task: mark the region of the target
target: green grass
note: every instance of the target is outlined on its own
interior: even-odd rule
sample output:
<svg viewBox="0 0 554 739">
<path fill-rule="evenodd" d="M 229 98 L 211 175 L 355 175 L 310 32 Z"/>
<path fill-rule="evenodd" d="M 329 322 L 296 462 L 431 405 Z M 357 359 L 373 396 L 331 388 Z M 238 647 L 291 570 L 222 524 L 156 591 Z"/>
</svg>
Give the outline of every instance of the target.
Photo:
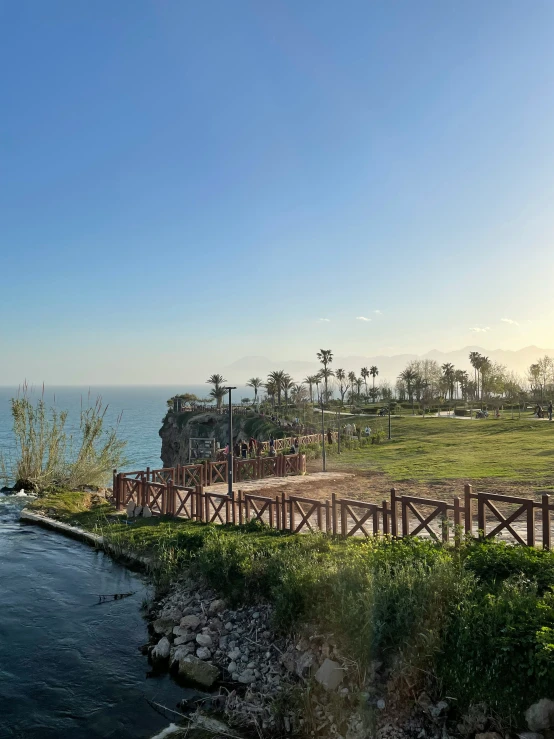
<svg viewBox="0 0 554 739">
<path fill-rule="evenodd" d="M 425 689 L 435 697 L 451 696 L 458 716 L 472 704 L 485 702 L 504 728 L 523 725 L 523 712 L 531 703 L 554 692 L 554 553 L 492 542 L 467 541 L 459 550 L 421 539 L 394 540 L 383 538 L 338 540 L 322 535 L 291 535 L 254 524 L 241 527 L 208 525 L 180 520 L 153 518 L 129 525 L 108 522 L 105 503 L 89 508 L 92 499 L 82 494 L 58 492 L 33 503 L 34 508 L 56 509 L 62 519 L 76 521 L 90 530 L 101 530 L 115 552 L 131 552 L 150 555 L 153 576 L 160 587 L 169 585 L 186 571 L 204 580 L 232 604 L 266 601 L 275 604 L 275 627 L 286 631 L 299 622 L 309 622 L 318 633 L 332 632 L 339 641 L 342 653 L 357 664 L 361 676 L 372 660 L 379 659 L 392 669 L 391 684 L 397 694 L 405 690 L 412 696 Z"/>
<path fill-rule="evenodd" d="M 380 445 L 374 445 L 362 450 L 348 451 L 333 460 L 333 468 L 353 468 L 363 470 L 375 470 L 385 473 L 393 482 L 407 480 L 426 482 L 457 479 L 476 480 L 488 478 L 497 478 L 505 481 L 550 484 L 554 481 L 554 424 L 526 419 L 519 420 L 501 419 L 465 420 L 446 418 L 399 417 L 392 419 L 392 440 Z"/>
</svg>

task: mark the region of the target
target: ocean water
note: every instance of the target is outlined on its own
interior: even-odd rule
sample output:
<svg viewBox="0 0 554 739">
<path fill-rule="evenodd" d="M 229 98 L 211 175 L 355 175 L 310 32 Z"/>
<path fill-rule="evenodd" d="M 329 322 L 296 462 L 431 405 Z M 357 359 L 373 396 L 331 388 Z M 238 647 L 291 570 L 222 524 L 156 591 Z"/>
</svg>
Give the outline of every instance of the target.
<svg viewBox="0 0 554 739">
<path fill-rule="evenodd" d="M 115 425 L 120 416 L 119 435 L 126 443 L 127 469 L 142 469 L 148 466 L 155 468 L 161 466 L 161 440 L 158 433 L 167 409 L 166 401 L 177 393 L 193 393 L 199 397 L 207 397 L 210 388 L 208 384 L 197 386 L 126 386 L 82 387 L 46 387 L 44 393 L 46 406 L 68 411 L 67 429 L 78 429 L 81 407 L 93 404 L 97 397 L 101 397 L 104 404 L 108 406 L 105 425 L 109 427 Z M 18 387 L 0 387 L 0 451 L 5 455 L 13 454 L 12 418 L 10 408 L 10 399 L 18 394 Z M 235 393 L 237 401 L 244 397 L 253 397 L 252 388 L 239 387 Z M 31 388 L 31 398 L 38 400 L 44 391 L 41 386 Z"/>
</svg>

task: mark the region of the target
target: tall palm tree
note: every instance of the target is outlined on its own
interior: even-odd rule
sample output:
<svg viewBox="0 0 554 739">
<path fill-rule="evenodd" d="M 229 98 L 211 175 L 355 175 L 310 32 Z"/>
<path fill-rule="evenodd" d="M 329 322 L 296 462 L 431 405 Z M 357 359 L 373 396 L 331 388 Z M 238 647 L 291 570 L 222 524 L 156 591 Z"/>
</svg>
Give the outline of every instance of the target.
<svg viewBox="0 0 554 739">
<path fill-rule="evenodd" d="M 276 386 L 273 380 L 268 380 L 264 385 L 265 389 L 273 407 L 275 406 L 275 397 L 277 390 Z"/>
<path fill-rule="evenodd" d="M 282 388 L 284 392 L 285 402 L 285 406 L 288 406 L 288 395 L 289 391 L 294 387 L 294 381 L 289 374 L 285 373 L 283 377 L 282 384 Z"/>
<path fill-rule="evenodd" d="M 354 398 L 354 387 L 356 383 L 357 377 L 356 379 L 356 374 L 352 371 L 351 370 L 348 374 L 348 379 L 350 383 L 352 402 Z"/>
<path fill-rule="evenodd" d="M 471 351 L 469 355 L 469 359 L 471 364 L 474 369 L 474 379 L 476 384 L 477 390 L 477 398 L 480 396 L 478 391 L 479 385 L 479 365 L 481 357 L 480 353 L 475 351 Z"/>
<path fill-rule="evenodd" d="M 245 385 L 254 389 L 255 395 L 254 403 L 257 403 L 258 391 L 263 385 L 263 380 L 258 377 L 254 377 L 249 380 Z"/>
<path fill-rule="evenodd" d="M 339 383 L 339 390 L 341 397 L 341 404 L 344 405 L 344 397 L 347 391 L 348 387 L 346 380 L 346 374 L 343 368 L 338 368 L 335 372 L 335 376 Z"/>
<path fill-rule="evenodd" d="M 214 385 L 214 388 L 210 391 L 209 395 L 216 400 L 217 409 L 219 410 L 221 407 L 223 398 L 225 395 L 225 390 L 222 386 L 226 381 L 224 377 L 220 374 L 212 374 L 205 383 Z"/>
<path fill-rule="evenodd" d="M 356 383 L 357 389 L 358 399 L 360 399 L 361 389 L 361 388 L 364 383 L 364 378 L 360 377 L 356 379 Z"/>
<path fill-rule="evenodd" d="M 459 388 L 463 399 L 465 396 L 465 392 L 467 385 L 468 373 L 462 370 L 455 370 L 454 377 L 454 381 Z M 460 391 L 459 393 L 457 388 L 456 396 L 459 397 Z"/>
<path fill-rule="evenodd" d="M 418 376 L 416 372 L 408 367 L 399 375 L 400 379 L 405 382 L 408 396 L 412 404 L 412 410 L 414 414 L 414 387 L 416 380 Z"/>
<path fill-rule="evenodd" d="M 334 376 L 334 372 L 328 367 L 326 367 L 321 369 L 319 373 L 319 377 L 323 380 L 324 384 L 324 402 L 327 403 L 329 399 L 328 381 L 330 377 Z"/>
<path fill-rule="evenodd" d="M 369 372 L 372 377 L 373 385 L 373 390 L 374 402 L 375 400 L 375 379 L 376 377 L 379 373 L 377 366 L 371 366 Z"/>
<path fill-rule="evenodd" d="M 481 378 L 481 400 L 483 400 L 485 391 L 485 379 L 488 372 L 492 369 L 492 364 L 488 357 L 480 356 L 478 367 Z"/>
<path fill-rule="evenodd" d="M 282 370 L 271 372 L 268 376 L 268 381 L 272 381 L 275 385 L 277 396 L 277 400 L 279 407 L 281 404 L 281 395 L 283 388 L 283 383 L 286 373 Z"/>
<path fill-rule="evenodd" d="M 454 391 L 454 385 L 455 369 L 453 363 L 444 363 L 441 368 L 443 372 L 443 376 L 450 395 L 450 399 L 453 399 Z"/>
<path fill-rule="evenodd" d="M 327 373 L 328 365 L 332 363 L 333 357 L 332 350 L 321 349 L 317 354 L 317 358 L 323 365 L 323 369 L 325 373 L 322 376 L 324 380 L 325 388 L 325 403 L 328 398 L 328 377 L 332 375 L 332 372 Z"/>
<path fill-rule="evenodd" d="M 309 375 L 304 379 L 304 383 L 308 385 L 309 387 L 310 402 L 314 403 L 313 402 L 313 386 L 317 384 L 318 375 Z"/>
<path fill-rule="evenodd" d="M 368 395 L 367 380 L 369 376 L 369 371 L 366 367 L 362 367 L 360 373 L 361 377 L 362 377 L 365 384 L 366 396 Z"/>
</svg>

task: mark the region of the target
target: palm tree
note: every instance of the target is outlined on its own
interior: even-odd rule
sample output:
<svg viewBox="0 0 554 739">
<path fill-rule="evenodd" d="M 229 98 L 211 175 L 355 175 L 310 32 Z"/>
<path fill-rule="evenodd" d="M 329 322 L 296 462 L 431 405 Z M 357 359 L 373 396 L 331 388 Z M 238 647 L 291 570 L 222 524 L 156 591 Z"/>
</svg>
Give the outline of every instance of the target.
<svg viewBox="0 0 554 739">
<path fill-rule="evenodd" d="M 281 404 L 281 395 L 283 388 L 283 383 L 286 373 L 282 370 L 271 372 L 268 376 L 268 380 L 274 383 L 277 395 L 277 400 L 279 407 Z"/>
<path fill-rule="evenodd" d="M 222 401 L 225 394 L 225 388 L 221 386 L 226 382 L 225 378 L 219 374 L 212 374 L 205 383 L 214 385 L 214 388 L 210 391 L 209 396 L 216 400 L 217 409 L 219 410 L 221 407 Z"/>
<path fill-rule="evenodd" d="M 369 371 L 366 367 L 362 367 L 360 372 L 361 376 L 362 377 L 365 384 L 366 393 L 366 397 L 368 395 L 367 380 L 369 376 Z"/>
<path fill-rule="evenodd" d="M 355 373 L 351 370 L 348 374 L 348 379 L 350 383 L 351 389 L 351 393 L 352 401 L 353 403 L 354 395 L 354 387 L 356 383 L 357 379 Z"/>
<path fill-rule="evenodd" d="M 467 385 L 468 373 L 462 370 L 456 370 L 454 374 L 454 380 L 457 386 L 458 385 L 462 395 L 462 398 L 465 398 L 465 392 Z M 455 396 L 459 397 L 459 392 L 457 391 Z"/>
<path fill-rule="evenodd" d="M 328 398 L 328 378 L 333 375 L 332 371 L 327 372 L 328 368 L 328 365 L 332 363 L 333 357 L 332 350 L 327 350 L 321 349 L 317 354 L 318 359 L 323 365 L 323 369 L 324 373 L 322 376 L 324 380 L 325 386 L 325 403 Z"/>
<path fill-rule="evenodd" d="M 325 386 L 324 395 L 324 401 L 326 404 L 329 400 L 328 381 L 330 377 L 334 376 L 334 372 L 328 367 L 327 367 L 320 370 L 319 375 L 320 379 L 324 380 L 324 388 Z"/>
<path fill-rule="evenodd" d="M 290 389 L 294 387 L 294 381 L 291 376 L 285 373 L 283 377 L 282 384 L 282 388 L 284 392 L 285 400 L 285 406 L 288 406 L 288 393 Z"/>
<path fill-rule="evenodd" d="M 471 364 L 474 369 L 474 379 L 476 384 L 477 390 L 477 399 L 479 395 L 478 389 L 479 387 L 479 377 L 478 379 L 479 371 L 479 365 L 481 357 L 480 353 L 475 351 L 471 351 L 469 355 L 469 359 Z"/>
<path fill-rule="evenodd" d="M 309 375 L 304 379 L 304 383 L 308 385 L 309 386 L 310 402 L 314 403 L 313 402 L 313 386 L 317 384 L 318 376 L 316 375 Z"/>
<path fill-rule="evenodd" d="M 263 385 L 263 380 L 258 377 L 253 377 L 245 384 L 249 387 L 253 388 L 255 393 L 254 403 L 257 403 L 258 391 Z"/>
<path fill-rule="evenodd" d="M 455 369 L 453 363 L 444 363 L 441 368 L 443 372 L 443 376 L 445 380 L 446 385 L 450 394 L 450 399 L 453 399 L 454 391 L 454 385 Z"/>
<path fill-rule="evenodd" d="M 372 377 L 373 381 L 373 394 L 375 400 L 375 378 L 379 373 L 377 366 L 371 366 L 369 372 Z"/>
<path fill-rule="evenodd" d="M 273 381 L 274 380 L 268 380 L 264 385 L 267 395 L 271 402 L 271 404 L 275 409 L 275 394 L 277 391 L 277 387 Z"/>
<path fill-rule="evenodd" d="M 481 376 L 481 400 L 483 400 L 485 391 L 485 378 L 487 374 L 492 368 L 492 364 L 488 357 L 481 356 L 479 360 L 478 368 Z"/>
<path fill-rule="evenodd" d="M 346 374 L 343 368 L 338 368 L 335 372 L 335 376 L 339 383 L 339 390 L 341 397 L 341 404 L 344 405 L 344 397 L 347 391 L 348 387 L 346 383 Z"/>
<path fill-rule="evenodd" d="M 414 392 L 414 386 L 418 376 L 416 372 L 408 367 L 399 375 L 400 379 L 405 382 L 408 396 L 412 404 L 412 410 L 414 415 L 414 400 L 413 396 Z"/>
<path fill-rule="evenodd" d="M 360 399 L 361 388 L 364 383 L 364 378 L 360 377 L 356 379 L 357 391 L 358 395 L 358 399 Z"/>
</svg>

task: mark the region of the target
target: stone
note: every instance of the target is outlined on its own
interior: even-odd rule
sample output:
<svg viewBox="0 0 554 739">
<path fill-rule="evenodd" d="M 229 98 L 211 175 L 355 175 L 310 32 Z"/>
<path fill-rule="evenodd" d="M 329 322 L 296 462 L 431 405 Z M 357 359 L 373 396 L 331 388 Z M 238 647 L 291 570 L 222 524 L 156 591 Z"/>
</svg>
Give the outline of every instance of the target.
<svg viewBox="0 0 554 739">
<path fill-rule="evenodd" d="M 525 717 L 528 727 L 531 732 L 535 732 L 550 728 L 554 725 L 554 701 L 544 698 L 529 707 L 525 713 Z"/>
<path fill-rule="evenodd" d="M 143 506 L 140 514 L 137 514 L 144 518 L 148 518 L 153 516 L 152 512 L 148 505 L 144 505 L 146 506 Z"/>
<path fill-rule="evenodd" d="M 535 732 L 523 732 L 516 735 L 521 739 L 544 739 L 544 738 L 543 734 Z"/>
<path fill-rule="evenodd" d="M 155 662 L 160 662 L 168 659 L 169 657 L 171 646 L 169 640 L 164 636 L 152 650 L 151 653 L 152 660 Z"/>
<path fill-rule="evenodd" d="M 235 661 L 231 661 L 228 666 L 227 669 L 230 674 L 237 672 L 237 665 Z"/>
<path fill-rule="evenodd" d="M 233 627 L 233 626 L 232 622 L 228 621 L 225 625 L 225 629 L 228 631 L 232 631 Z"/>
<path fill-rule="evenodd" d="M 331 691 L 336 689 L 342 682 L 344 678 L 344 671 L 338 663 L 326 658 L 314 676 L 315 678 L 322 686 Z"/>
<path fill-rule="evenodd" d="M 189 655 L 194 653 L 194 644 L 187 644 L 185 645 L 181 645 L 176 648 L 173 648 L 170 653 L 170 666 L 173 666 L 174 663 L 179 663 L 180 660 Z"/>
<path fill-rule="evenodd" d="M 193 614 L 187 615 L 182 618 L 180 622 L 180 626 L 192 630 L 197 630 L 201 623 L 201 619 L 197 616 Z"/>
<path fill-rule="evenodd" d="M 174 606 L 166 606 L 160 615 L 160 618 L 172 619 L 176 624 L 179 623 L 182 616 L 182 613 L 180 609 Z"/>
<path fill-rule="evenodd" d="M 386 706 L 385 700 L 383 699 L 378 699 L 376 703 L 376 707 L 380 710 L 384 710 Z"/>
<path fill-rule="evenodd" d="M 195 640 L 195 636 L 192 632 L 187 632 L 183 635 L 178 636 L 174 640 L 174 645 L 177 646 L 194 642 Z"/>
<path fill-rule="evenodd" d="M 127 505 L 126 508 L 126 513 L 128 518 L 130 518 L 134 517 L 135 513 L 135 511 L 137 507 L 135 502 L 131 500 Z"/>
<path fill-rule="evenodd" d="M 256 667 L 256 663 L 254 662 L 250 662 L 247 664 L 247 668 L 250 669 L 255 669 Z"/>
<path fill-rule="evenodd" d="M 200 646 L 196 651 L 196 655 L 199 659 L 204 660 L 209 660 L 211 656 L 211 652 L 209 648 L 208 647 Z"/>
<path fill-rule="evenodd" d="M 315 659 L 314 655 L 310 652 L 304 652 L 296 661 L 295 670 L 296 674 L 300 677 L 305 677 L 311 673 L 315 664 Z"/>
<path fill-rule="evenodd" d="M 214 644 L 213 643 L 212 637 L 206 634 L 198 634 L 196 637 L 196 641 L 200 646 L 205 647 L 210 647 Z"/>
<path fill-rule="evenodd" d="M 234 648 L 228 652 L 228 656 L 230 660 L 235 660 L 235 661 L 240 658 L 241 654 L 241 653 L 240 649 L 236 648 Z"/>
<path fill-rule="evenodd" d="M 213 615 L 219 613 L 225 609 L 225 601 L 221 599 L 214 599 L 210 604 L 208 610 L 208 614 Z"/>
<path fill-rule="evenodd" d="M 174 624 L 174 620 L 167 618 L 157 618 L 152 624 L 153 629 L 156 634 L 165 636 L 169 636 L 173 632 Z"/>
<path fill-rule="evenodd" d="M 450 705 L 445 701 L 440 701 L 435 705 L 431 705 L 429 709 L 430 715 L 434 718 L 438 718 L 442 714 L 446 713 Z M 502 739 L 502 737 L 495 737 L 491 735 L 496 733 L 494 732 L 490 732 L 491 736 L 484 737 L 484 739 Z"/>
<path fill-rule="evenodd" d="M 215 683 L 219 676 L 219 669 L 210 663 L 203 661 L 192 655 L 188 655 L 179 660 L 179 675 L 183 678 L 207 688 L 211 687 Z"/>
<path fill-rule="evenodd" d="M 239 676 L 238 680 L 240 683 L 247 684 L 253 683 L 255 680 L 255 675 L 252 670 L 246 669 Z"/>
</svg>

